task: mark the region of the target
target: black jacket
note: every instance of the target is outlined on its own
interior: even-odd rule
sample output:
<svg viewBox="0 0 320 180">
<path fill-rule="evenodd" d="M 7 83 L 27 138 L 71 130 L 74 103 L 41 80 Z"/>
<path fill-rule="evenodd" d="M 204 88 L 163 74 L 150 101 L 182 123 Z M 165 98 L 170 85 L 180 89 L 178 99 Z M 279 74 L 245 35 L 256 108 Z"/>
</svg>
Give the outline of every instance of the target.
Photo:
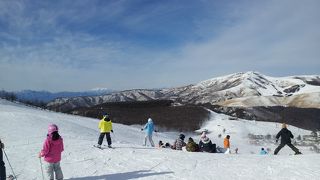
<svg viewBox="0 0 320 180">
<path fill-rule="evenodd" d="M 202 152 L 207 152 L 212 153 L 214 152 L 214 148 L 212 143 L 210 139 L 208 142 L 204 142 L 201 140 L 200 139 L 199 146 L 199 150 Z"/>
<path fill-rule="evenodd" d="M 286 128 L 282 128 L 276 136 L 276 139 L 280 139 L 278 138 L 281 137 L 281 144 L 286 144 L 291 143 L 291 138 L 295 138 L 294 137 L 291 132 L 291 131 Z"/>
</svg>

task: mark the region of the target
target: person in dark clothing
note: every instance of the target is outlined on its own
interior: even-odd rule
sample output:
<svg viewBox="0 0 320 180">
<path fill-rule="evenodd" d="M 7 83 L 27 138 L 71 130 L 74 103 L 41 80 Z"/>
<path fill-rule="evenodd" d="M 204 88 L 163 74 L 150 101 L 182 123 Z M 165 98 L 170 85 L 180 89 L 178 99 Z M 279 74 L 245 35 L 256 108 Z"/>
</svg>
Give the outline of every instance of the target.
<svg viewBox="0 0 320 180">
<path fill-rule="evenodd" d="M 216 151 L 216 149 L 215 144 L 212 143 L 210 139 L 206 136 L 206 133 L 204 133 L 201 135 L 201 139 L 199 143 L 199 150 L 200 152 L 204 152 L 215 153 Z"/>
<path fill-rule="evenodd" d="M 199 151 L 199 149 L 198 145 L 194 142 L 193 138 L 190 137 L 188 140 L 188 142 L 186 146 L 186 150 L 189 152 L 195 152 Z"/>
<path fill-rule="evenodd" d="M 291 138 L 295 138 L 294 137 L 291 132 L 291 131 L 287 129 L 287 126 L 284 122 L 282 125 L 282 128 L 276 136 L 276 141 L 277 143 L 279 139 L 281 136 L 281 142 L 279 146 L 275 149 L 274 154 L 275 155 L 277 155 L 280 150 L 286 145 L 288 145 L 295 153 L 296 154 L 301 154 L 301 153 L 295 146 L 291 144 Z"/>
<path fill-rule="evenodd" d="M 5 164 L 3 160 L 3 154 L 2 150 L 4 147 L 4 145 L 1 141 L 0 139 L 0 180 L 5 180 L 6 178 L 6 173 Z"/>
<path fill-rule="evenodd" d="M 178 139 L 176 140 L 175 141 L 172 146 L 171 148 L 177 150 L 182 150 L 183 147 L 186 146 L 186 143 L 184 142 L 185 136 L 184 134 L 180 134 Z"/>
</svg>

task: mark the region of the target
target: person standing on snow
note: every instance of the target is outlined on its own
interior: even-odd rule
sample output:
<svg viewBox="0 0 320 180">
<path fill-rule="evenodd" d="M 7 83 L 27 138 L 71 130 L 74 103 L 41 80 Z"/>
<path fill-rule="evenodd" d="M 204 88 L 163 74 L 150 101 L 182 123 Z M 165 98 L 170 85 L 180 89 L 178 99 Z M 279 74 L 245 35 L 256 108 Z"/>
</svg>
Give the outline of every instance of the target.
<svg viewBox="0 0 320 180">
<path fill-rule="evenodd" d="M 57 125 L 53 124 L 50 124 L 48 128 L 48 132 L 47 137 L 43 145 L 43 148 L 39 154 L 39 158 L 44 157 L 44 159 L 46 163 L 45 167 L 46 169 L 48 179 L 53 180 L 54 178 L 54 173 L 57 180 L 63 180 L 63 174 L 60 166 L 61 156 L 62 151 L 64 151 L 64 146 L 62 137 L 59 134 Z"/>
<path fill-rule="evenodd" d="M 1 141 L 1 138 L 0 141 L 0 180 L 5 180 L 6 178 L 6 173 L 5 164 L 3 160 L 3 154 L 2 149 L 4 149 L 4 145 Z"/>
<path fill-rule="evenodd" d="M 277 155 L 280 150 L 286 145 L 288 145 L 295 153 L 295 155 L 300 154 L 302 154 L 295 146 L 291 144 L 291 138 L 295 138 L 294 137 L 290 130 L 287 129 L 287 126 L 284 122 L 282 125 L 282 129 L 280 130 L 276 136 L 276 144 L 281 136 L 281 142 L 279 146 L 275 149 L 274 154 L 275 155 Z"/>
<path fill-rule="evenodd" d="M 146 134 L 144 140 L 144 144 L 142 145 L 146 146 L 147 140 L 148 138 L 149 140 L 149 141 L 152 147 L 154 147 L 154 143 L 152 137 L 153 131 L 155 131 L 154 126 L 153 120 L 150 118 L 148 118 L 148 122 L 145 125 L 141 130 L 141 131 L 146 130 Z"/>
<path fill-rule="evenodd" d="M 108 114 L 106 113 L 104 113 L 103 118 L 100 120 L 98 128 L 100 129 L 100 135 L 98 141 L 98 145 L 96 146 L 100 149 L 103 142 L 104 137 L 106 136 L 107 141 L 109 149 L 110 148 L 112 148 L 111 144 L 112 144 L 110 133 L 111 131 L 113 134 L 112 122 Z"/>
</svg>

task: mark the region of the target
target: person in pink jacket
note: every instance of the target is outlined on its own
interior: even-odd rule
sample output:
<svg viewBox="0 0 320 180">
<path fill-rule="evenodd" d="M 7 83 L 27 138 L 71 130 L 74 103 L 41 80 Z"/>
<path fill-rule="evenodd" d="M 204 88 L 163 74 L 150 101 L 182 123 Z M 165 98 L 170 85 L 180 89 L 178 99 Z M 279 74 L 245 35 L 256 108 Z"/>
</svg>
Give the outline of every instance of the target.
<svg viewBox="0 0 320 180">
<path fill-rule="evenodd" d="M 63 174 L 60 165 L 61 158 L 61 154 L 64 149 L 63 140 L 61 136 L 59 134 L 57 125 L 53 124 L 50 124 L 48 128 L 48 132 L 47 137 L 43 145 L 43 148 L 39 154 L 39 158 L 44 157 L 44 159 L 46 163 L 45 167 L 47 175 L 49 180 L 54 180 L 54 173 L 57 180 L 63 180 Z"/>
</svg>

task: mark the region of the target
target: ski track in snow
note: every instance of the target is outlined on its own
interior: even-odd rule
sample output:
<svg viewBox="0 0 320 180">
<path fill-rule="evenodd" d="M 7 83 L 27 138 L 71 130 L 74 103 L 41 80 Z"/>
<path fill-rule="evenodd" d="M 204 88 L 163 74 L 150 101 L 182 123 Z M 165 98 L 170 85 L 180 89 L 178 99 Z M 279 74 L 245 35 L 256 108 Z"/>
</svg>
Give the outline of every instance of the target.
<svg viewBox="0 0 320 180">
<path fill-rule="evenodd" d="M 241 154 L 232 154 L 228 155 L 222 154 L 194 153 L 141 146 L 145 134 L 138 128 L 114 123 L 114 134 L 111 135 L 115 149 L 108 148 L 101 150 L 92 146 L 97 143 L 99 133 L 97 128 L 98 120 L 30 108 L 0 100 L 0 119 L 1 125 L 0 136 L 6 146 L 5 150 L 14 169 L 20 180 L 42 180 L 40 163 L 38 154 L 46 137 L 48 123 L 57 123 L 60 133 L 64 140 L 65 148 L 62 158 L 61 164 L 65 178 L 71 180 L 94 180 L 101 179 L 116 180 L 139 179 L 200 179 L 204 180 L 221 179 L 243 179 L 250 180 L 263 179 L 297 180 L 306 179 L 317 180 L 320 176 L 320 156 L 303 148 L 304 155 L 294 156 L 287 155 L 292 153 L 289 148 L 284 148 L 278 156 L 269 155 L 263 156 L 249 153 L 253 151 L 258 153 L 259 147 L 248 144 L 244 136 L 249 131 L 253 130 L 263 132 L 262 128 L 257 127 L 256 123 L 216 120 L 209 122 L 205 127 L 214 132 L 208 135 L 218 145 L 222 146 L 222 140 L 216 137 L 223 127 L 231 134 L 231 143 L 238 147 Z M 159 133 L 153 138 L 156 144 L 159 140 L 172 143 L 178 133 Z M 280 129 L 264 122 L 261 126 L 276 132 Z M 11 174 L 10 168 L 6 160 L 7 174 Z M 194 134 L 193 136 L 197 142 L 200 138 Z M 300 131 L 292 127 L 296 133 Z"/>
</svg>

